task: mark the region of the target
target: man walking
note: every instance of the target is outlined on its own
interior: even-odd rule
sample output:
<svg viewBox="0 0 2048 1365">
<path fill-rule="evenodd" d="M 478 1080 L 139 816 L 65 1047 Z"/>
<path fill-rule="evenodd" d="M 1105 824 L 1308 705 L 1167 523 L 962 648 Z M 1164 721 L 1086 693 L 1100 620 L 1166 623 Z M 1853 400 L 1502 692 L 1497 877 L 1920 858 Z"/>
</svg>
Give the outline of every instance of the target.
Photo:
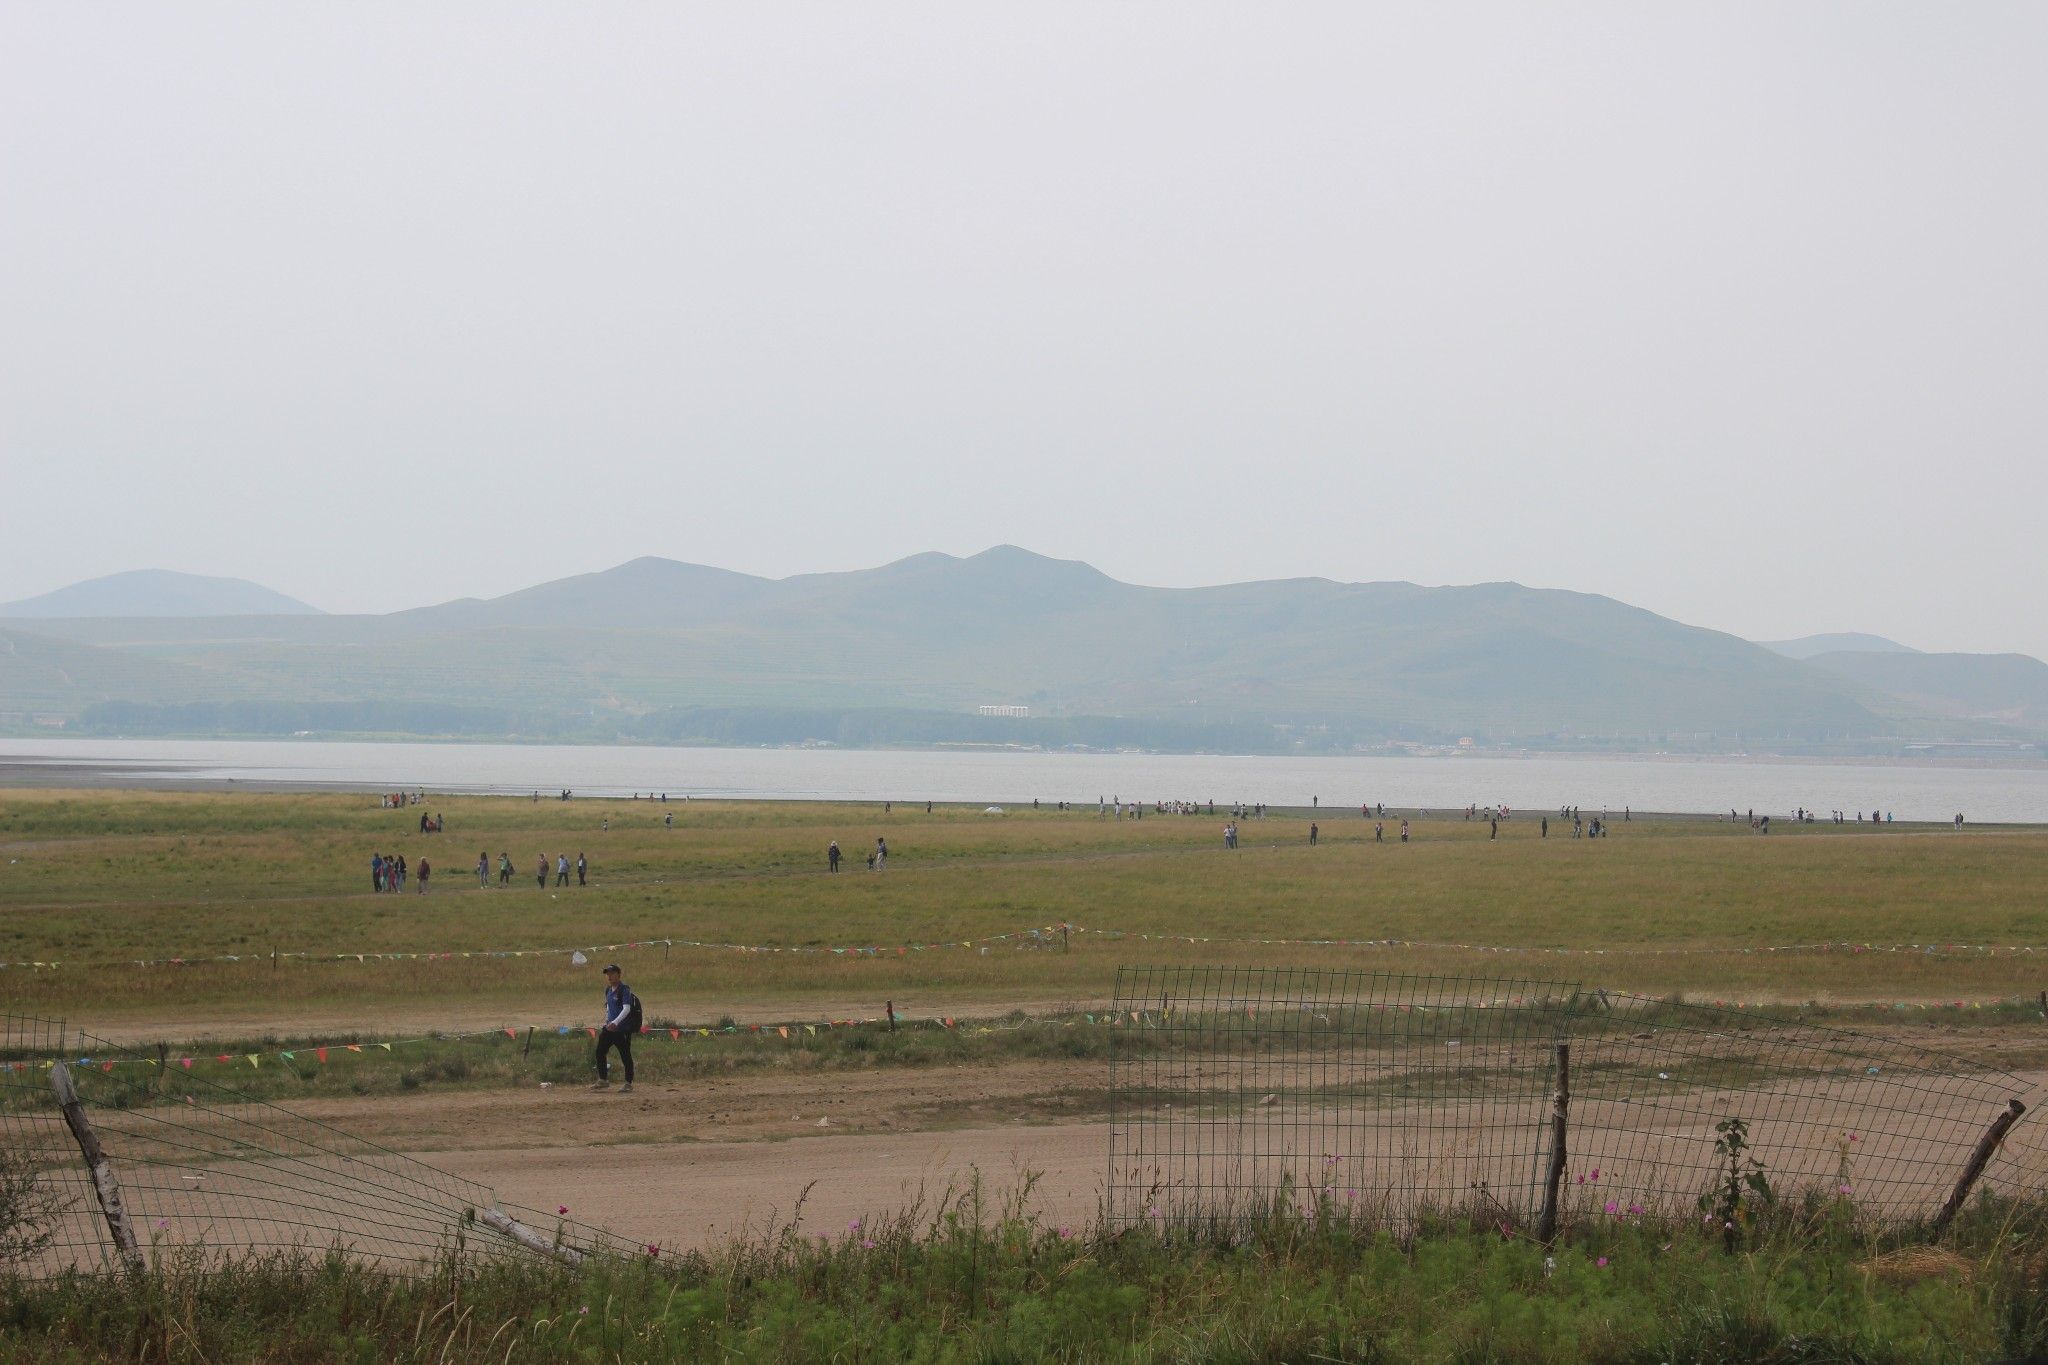
<svg viewBox="0 0 2048 1365">
<path fill-rule="evenodd" d="M 570 865 L 565 851 L 558 854 L 556 887 L 565 887 L 568 883 Z"/>
<path fill-rule="evenodd" d="M 539 857 L 537 868 L 537 885 L 543 890 L 547 888 L 548 863 L 544 851 Z"/>
<path fill-rule="evenodd" d="M 615 962 L 602 969 L 607 984 L 604 995 L 604 1022 L 599 1031 L 595 1060 L 598 1078 L 591 1088 L 600 1091 L 610 1089 L 608 1055 L 615 1047 L 618 1052 L 624 1076 L 621 1093 L 631 1092 L 635 1074 L 631 1046 L 632 1037 L 640 1031 L 643 1017 L 640 1001 L 622 980 L 620 967 Z"/>
<path fill-rule="evenodd" d="M 586 886 L 587 864 L 583 853 L 580 850 L 575 865 L 578 887 Z"/>
</svg>

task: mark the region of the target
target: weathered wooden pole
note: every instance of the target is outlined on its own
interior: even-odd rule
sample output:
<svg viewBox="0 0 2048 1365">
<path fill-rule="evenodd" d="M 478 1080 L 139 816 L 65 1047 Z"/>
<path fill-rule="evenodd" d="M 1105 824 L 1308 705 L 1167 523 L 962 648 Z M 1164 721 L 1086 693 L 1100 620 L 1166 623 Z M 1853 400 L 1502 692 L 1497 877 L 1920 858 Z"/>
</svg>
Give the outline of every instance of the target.
<svg viewBox="0 0 2048 1365">
<path fill-rule="evenodd" d="M 885 1001 L 885 1009 L 889 1031 L 894 1032 L 897 1026 L 896 1015 L 893 1005 L 893 1000 Z"/>
<path fill-rule="evenodd" d="M 2012 1125 L 2026 1112 L 2025 1104 L 2015 1098 L 2009 1101 L 2007 1109 L 1997 1116 L 1975 1145 L 1956 1184 L 1934 1220 L 1933 1229 L 1938 1233 L 1944 1230 L 1963 1206 L 1972 1188 Z"/>
<path fill-rule="evenodd" d="M 1566 1164 L 1568 1111 L 1570 1098 L 1569 1071 L 1570 1044 L 1561 1040 L 1555 1046 L 1556 1083 L 1551 1106 L 1551 1146 L 1538 1229 L 1538 1240 L 1546 1245 L 1553 1241 L 1557 1228 L 1560 1190 Z"/>
<path fill-rule="evenodd" d="M 96 1195 L 116 1247 L 126 1268 L 137 1273 L 143 1269 L 142 1256 L 132 1224 L 124 1205 L 112 1167 L 88 1119 L 67 1065 L 60 1062 L 51 1069 L 51 1084 L 64 1118 L 90 1171 Z"/>
<path fill-rule="evenodd" d="M 508 1237 L 523 1247 L 538 1254 L 554 1258 L 572 1266 L 580 1265 L 584 1259 L 584 1253 L 578 1249 L 553 1241 L 514 1219 L 500 1210 L 494 1208 L 478 1211 L 479 1221 Z"/>
</svg>

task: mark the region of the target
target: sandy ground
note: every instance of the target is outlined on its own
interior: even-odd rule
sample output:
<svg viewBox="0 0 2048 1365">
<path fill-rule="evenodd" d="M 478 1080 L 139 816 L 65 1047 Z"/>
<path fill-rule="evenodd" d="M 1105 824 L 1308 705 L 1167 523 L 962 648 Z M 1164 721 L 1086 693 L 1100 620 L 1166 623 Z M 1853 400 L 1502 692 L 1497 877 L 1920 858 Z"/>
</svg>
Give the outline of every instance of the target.
<svg viewBox="0 0 2048 1365">
<path fill-rule="evenodd" d="M 1030 1172 L 1038 1176 L 1028 1207 L 1053 1224 L 1084 1225 L 1097 1212 L 1107 1158 L 1107 1126 L 1096 1122 L 1047 1126 L 1015 1124 L 916 1134 L 795 1138 L 785 1142 L 716 1142 L 685 1145 L 475 1150 L 427 1157 L 446 1171 L 492 1186 L 503 1199 L 546 1211 L 566 1204 L 574 1217 L 632 1240 L 674 1248 L 708 1245 L 737 1233 L 758 1234 L 780 1227 L 801 1211 L 800 1233 L 838 1236 L 857 1218 L 869 1220 L 922 1203 L 927 1214 L 949 1189 L 963 1192 L 979 1173 L 991 1217 Z"/>
</svg>

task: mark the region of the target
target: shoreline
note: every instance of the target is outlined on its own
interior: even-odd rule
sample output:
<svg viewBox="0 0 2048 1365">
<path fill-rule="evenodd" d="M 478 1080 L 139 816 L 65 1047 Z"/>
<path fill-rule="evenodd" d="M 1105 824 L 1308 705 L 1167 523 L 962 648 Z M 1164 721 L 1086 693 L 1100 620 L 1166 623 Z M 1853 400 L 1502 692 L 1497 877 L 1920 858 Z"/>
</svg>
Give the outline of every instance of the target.
<svg viewBox="0 0 2048 1365">
<path fill-rule="evenodd" d="M 0 753 L 0 794 L 10 790 L 56 792 L 176 792 L 196 794 L 246 793 L 260 795 L 378 794 L 421 789 L 416 785 L 278 778 L 272 779 L 196 776 L 155 776 L 163 771 L 151 765 L 110 763 L 50 764 L 26 763 Z M 752 804 L 856 806 L 891 802 L 891 798 L 838 798 L 809 795 L 707 795 L 672 795 L 665 804 Z M 1631 809 L 1626 817 L 1608 812 L 1610 823 L 1618 829 L 1633 823 L 1725 823 L 1726 817 L 1719 811 Z M 1387 805 L 1384 820 L 1425 820 L 1435 823 L 1486 823 L 1484 810 L 1467 822 L 1462 808 Z M 1347 822 L 1364 818 L 1350 808 L 1267 804 L 1269 818 Z M 517 800 L 529 798 L 532 792 L 485 787 L 433 786 L 426 788 L 429 804 L 437 796 Z M 1950 828 L 1940 820 L 1848 821 L 1844 825 L 1868 824 L 1902 832 Z M 1967 831 L 2022 830 L 2048 827 L 2048 821 L 1980 821 L 1966 825 Z M 1549 808 L 1514 807 L 1504 823 L 1561 819 Z M 1153 811 L 1148 804 L 1145 819 L 1231 819 L 1231 812 L 1220 805 L 1213 816 L 1204 811 L 1191 816 Z M 933 801 L 934 809 L 975 809 L 1002 803 L 970 799 Z M 569 800 L 633 802 L 631 795 L 573 793 Z M 1789 814 L 1770 813 L 1775 824 L 1797 825 Z M 1069 801 L 1068 814 L 1086 814 L 1085 804 Z M 561 796 L 542 791 L 542 802 L 559 803 Z M 915 808 L 916 801 L 896 799 L 893 803 Z M 1835 821 L 1815 819 L 1813 825 L 1833 825 Z M 1596 813 L 1581 807 L 1588 823 Z M 665 802 L 640 797 L 657 806 Z"/>
</svg>

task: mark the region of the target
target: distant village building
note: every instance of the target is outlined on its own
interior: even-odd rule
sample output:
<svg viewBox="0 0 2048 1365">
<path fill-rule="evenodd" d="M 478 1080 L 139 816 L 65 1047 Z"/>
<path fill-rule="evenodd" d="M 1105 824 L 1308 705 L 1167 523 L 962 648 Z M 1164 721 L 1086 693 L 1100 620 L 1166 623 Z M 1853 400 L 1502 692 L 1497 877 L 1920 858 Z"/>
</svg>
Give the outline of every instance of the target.
<svg viewBox="0 0 2048 1365">
<path fill-rule="evenodd" d="M 1030 708 L 1026 705 L 995 704 L 997 705 L 980 705 L 977 709 L 979 715 L 989 717 L 1026 718 L 1030 717 Z"/>
</svg>

